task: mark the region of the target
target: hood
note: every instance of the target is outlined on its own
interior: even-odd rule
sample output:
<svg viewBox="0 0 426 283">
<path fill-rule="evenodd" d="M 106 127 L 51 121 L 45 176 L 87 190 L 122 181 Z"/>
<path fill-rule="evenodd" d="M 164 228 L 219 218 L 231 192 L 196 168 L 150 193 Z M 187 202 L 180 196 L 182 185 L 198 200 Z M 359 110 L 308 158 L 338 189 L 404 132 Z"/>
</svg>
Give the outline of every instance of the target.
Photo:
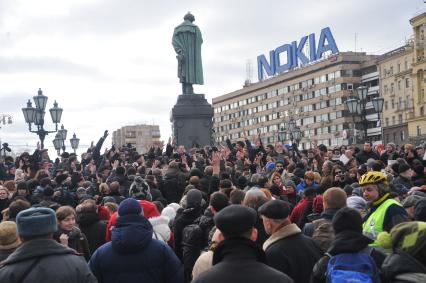
<svg viewBox="0 0 426 283">
<path fill-rule="evenodd" d="M 144 249 L 151 243 L 152 239 L 153 230 L 152 226 L 148 220 L 144 217 L 140 215 L 127 215 L 125 216 L 118 217 L 114 228 L 112 231 L 111 241 L 112 243 L 112 248 L 118 252 L 123 253 L 133 253 L 138 252 Z"/>
<path fill-rule="evenodd" d="M 165 216 L 159 216 L 157 217 L 149 218 L 149 222 L 150 222 L 153 228 L 153 229 L 157 236 L 159 235 L 164 242 L 168 242 L 170 239 L 171 235 L 171 231 L 169 225 L 169 218 Z"/>
<path fill-rule="evenodd" d="M 382 272 L 386 278 L 390 279 L 394 278 L 398 275 L 409 273 L 426 273 L 426 267 L 414 258 L 408 254 L 400 251 L 396 251 L 388 256 L 385 260 L 382 265 Z"/>
<path fill-rule="evenodd" d="M 353 253 L 358 252 L 366 248 L 369 244 L 373 242 L 372 240 L 362 234 L 358 233 L 354 231 L 342 231 L 336 235 L 334 240 L 331 245 L 328 251 L 331 255 L 336 255 L 342 253 Z"/>
<path fill-rule="evenodd" d="M 77 219 L 77 223 L 78 223 L 80 227 L 86 227 L 90 226 L 95 223 L 99 221 L 100 219 L 99 215 L 95 212 L 90 212 L 86 213 L 82 213 L 78 214 Z"/>
<path fill-rule="evenodd" d="M 264 242 L 263 246 L 263 250 L 266 251 L 271 245 L 284 238 L 292 236 L 301 233 L 300 229 L 296 224 L 292 223 L 281 228 L 275 232 Z"/>
</svg>

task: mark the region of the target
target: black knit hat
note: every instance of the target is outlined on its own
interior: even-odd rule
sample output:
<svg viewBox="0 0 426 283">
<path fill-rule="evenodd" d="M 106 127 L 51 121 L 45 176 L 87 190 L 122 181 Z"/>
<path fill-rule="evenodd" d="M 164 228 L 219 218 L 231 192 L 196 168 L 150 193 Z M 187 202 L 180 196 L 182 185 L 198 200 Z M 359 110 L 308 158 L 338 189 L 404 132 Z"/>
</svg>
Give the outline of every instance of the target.
<svg viewBox="0 0 426 283">
<path fill-rule="evenodd" d="M 343 231 L 348 231 L 346 230 L 357 232 L 361 234 L 362 232 L 362 225 L 363 223 L 362 218 L 360 214 L 357 210 L 347 207 L 338 210 L 334 217 L 333 216 L 332 225 L 336 235 L 337 234 Z"/>
<path fill-rule="evenodd" d="M 403 163 L 404 164 L 399 165 L 398 169 L 398 173 L 400 174 L 405 172 L 410 169 L 412 168 L 408 165 Z"/>
</svg>

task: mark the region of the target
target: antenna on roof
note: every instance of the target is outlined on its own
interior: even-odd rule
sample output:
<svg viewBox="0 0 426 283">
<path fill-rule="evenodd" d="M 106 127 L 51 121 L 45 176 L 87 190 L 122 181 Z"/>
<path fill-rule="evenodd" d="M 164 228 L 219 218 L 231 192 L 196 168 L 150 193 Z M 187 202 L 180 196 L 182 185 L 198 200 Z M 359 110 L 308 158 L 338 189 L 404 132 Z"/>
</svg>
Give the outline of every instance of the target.
<svg viewBox="0 0 426 283">
<path fill-rule="evenodd" d="M 253 71 L 252 61 L 249 58 L 246 62 L 246 79 L 244 83 L 244 87 L 248 86 L 252 83 Z"/>
</svg>

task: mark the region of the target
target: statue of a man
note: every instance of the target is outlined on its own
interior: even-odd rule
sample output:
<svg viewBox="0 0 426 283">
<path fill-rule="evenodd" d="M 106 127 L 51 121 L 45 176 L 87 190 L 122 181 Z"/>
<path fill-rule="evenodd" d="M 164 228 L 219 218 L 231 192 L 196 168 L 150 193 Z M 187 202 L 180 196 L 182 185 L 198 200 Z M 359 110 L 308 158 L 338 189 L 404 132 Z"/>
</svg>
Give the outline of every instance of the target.
<svg viewBox="0 0 426 283">
<path fill-rule="evenodd" d="M 203 41 L 200 29 L 193 23 L 195 19 L 193 15 L 188 12 L 184 17 L 184 22 L 175 28 L 172 40 L 172 44 L 177 55 L 178 65 L 178 76 L 182 85 L 182 90 L 183 94 L 194 94 L 192 84 L 203 85 L 203 77 L 201 53 L 201 45 Z"/>
</svg>

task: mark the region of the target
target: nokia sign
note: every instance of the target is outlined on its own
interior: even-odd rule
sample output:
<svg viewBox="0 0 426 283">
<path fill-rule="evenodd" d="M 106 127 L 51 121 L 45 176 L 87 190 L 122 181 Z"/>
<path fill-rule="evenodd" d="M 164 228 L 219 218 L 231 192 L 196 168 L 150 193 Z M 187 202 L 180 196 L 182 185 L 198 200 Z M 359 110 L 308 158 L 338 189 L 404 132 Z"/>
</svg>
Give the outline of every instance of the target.
<svg viewBox="0 0 426 283">
<path fill-rule="evenodd" d="M 331 51 L 331 54 L 335 54 L 339 52 L 332 34 L 330 28 L 328 27 L 322 29 L 318 42 L 318 46 L 316 49 L 315 34 L 313 33 L 308 36 L 302 37 L 298 45 L 296 41 L 294 41 L 290 44 L 285 44 L 269 52 L 269 63 L 264 55 L 260 55 L 257 57 L 258 71 L 258 77 L 259 81 L 264 80 L 264 74 L 263 70 L 265 70 L 267 76 L 272 76 L 278 73 L 284 72 L 299 66 L 299 62 L 302 64 L 307 64 L 316 60 L 321 59 L 326 52 Z M 282 60 L 282 58 L 286 58 L 286 60 Z"/>
</svg>

